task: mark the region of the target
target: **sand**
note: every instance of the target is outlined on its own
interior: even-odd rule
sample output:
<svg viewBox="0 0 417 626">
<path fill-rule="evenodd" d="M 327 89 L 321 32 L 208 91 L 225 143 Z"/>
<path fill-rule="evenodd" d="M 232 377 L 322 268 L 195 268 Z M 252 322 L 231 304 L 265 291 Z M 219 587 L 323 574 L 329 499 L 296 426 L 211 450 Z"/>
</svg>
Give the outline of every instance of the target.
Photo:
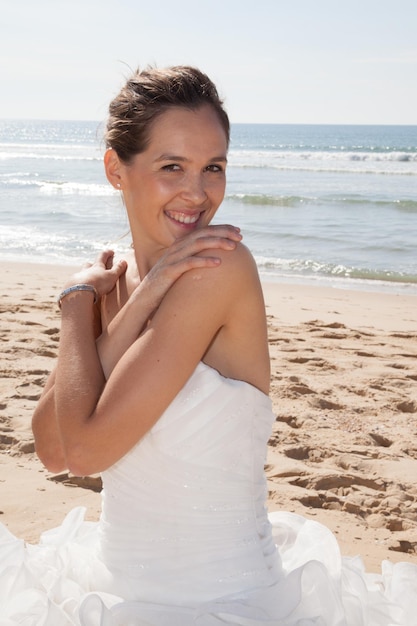
<svg viewBox="0 0 417 626">
<path fill-rule="evenodd" d="M 345 556 L 362 556 L 368 571 L 379 572 L 381 560 L 417 562 L 417 297 L 309 286 L 264 283 L 269 328 L 272 374 L 271 393 L 276 419 L 268 449 L 267 472 L 270 510 L 284 509 L 321 521 L 334 532 Z M 97 519 L 100 511 L 100 477 L 79 480 L 67 475 L 55 477 L 45 470 L 35 455 L 30 426 L 32 412 L 56 356 L 59 336 L 59 314 L 55 301 L 70 268 L 4 262 L 1 274 L 0 337 L 0 519 L 13 533 L 29 542 L 36 542 L 42 530 L 57 526 L 72 507 L 80 505 L 87 507 L 87 519 Z"/>
</svg>

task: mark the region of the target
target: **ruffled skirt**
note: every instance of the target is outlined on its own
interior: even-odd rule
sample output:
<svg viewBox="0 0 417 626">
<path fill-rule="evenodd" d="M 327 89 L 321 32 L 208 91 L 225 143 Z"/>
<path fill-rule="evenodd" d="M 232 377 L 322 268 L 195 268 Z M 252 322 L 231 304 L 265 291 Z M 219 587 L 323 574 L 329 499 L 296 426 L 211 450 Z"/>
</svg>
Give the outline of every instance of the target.
<svg viewBox="0 0 417 626">
<path fill-rule="evenodd" d="M 318 523 L 290 513 L 274 513 L 270 515 L 275 540 L 281 557 L 284 574 L 273 586 L 215 598 L 203 604 L 180 606 L 124 600 L 122 586 L 115 573 L 110 571 L 100 557 L 97 523 L 84 521 L 84 508 L 72 509 L 60 527 L 44 533 L 38 545 L 26 544 L 12 535 L 4 526 L 0 526 L 0 626 L 214 626 L 237 624 L 241 626 L 417 626 L 417 564 L 383 562 L 380 575 L 366 573 L 360 558 L 342 558 L 335 537 L 327 528 Z"/>
</svg>

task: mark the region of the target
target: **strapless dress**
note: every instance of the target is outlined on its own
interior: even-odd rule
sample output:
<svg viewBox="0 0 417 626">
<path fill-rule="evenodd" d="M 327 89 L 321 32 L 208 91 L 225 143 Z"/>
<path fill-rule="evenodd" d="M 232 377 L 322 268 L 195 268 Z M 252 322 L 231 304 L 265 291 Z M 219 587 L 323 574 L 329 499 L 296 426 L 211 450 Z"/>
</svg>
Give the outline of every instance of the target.
<svg viewBox="0 0 417 626">
<path fill-rule="evenodd" d="M 215 626 L 237 624 L 241 626 L 417 626 L 417 564 L 383 562 L 381 575 L 365 573 L 361 559 L 342 558 L 335 536 L 323 525 L 286 512 L 268 514 L 266 507 L 267 487 L 264 469 L 267 443 L 274 418 L 269 397 L 248 383 L 225 378 L 202 362 L 152 429 L 119 461 L 103 473 L 102 510 L 99 522 L 85 522 L 83 508 L 73 509 L 58 528 L 44 532 L 38 545 L 26 544 L 0 525 L 0 626 Z"/>
</svg>

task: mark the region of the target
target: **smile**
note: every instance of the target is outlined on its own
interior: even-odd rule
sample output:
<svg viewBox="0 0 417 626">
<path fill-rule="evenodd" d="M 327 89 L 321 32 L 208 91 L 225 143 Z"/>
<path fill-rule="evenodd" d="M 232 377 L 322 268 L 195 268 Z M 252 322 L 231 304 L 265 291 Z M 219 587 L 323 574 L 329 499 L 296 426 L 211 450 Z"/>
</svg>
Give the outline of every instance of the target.
<svg viewBox="0 0 417 626">
<path fill-rule="evenodd" d="M 185 224 L 193 224 L 197 222 L 200 217 L 201 213 L 199 213 L 191 215 L 184 213 L 180 212 L 176 212 L 166 211 L 166 215 L 172 219 L 180 223 Z"/>
</svg>

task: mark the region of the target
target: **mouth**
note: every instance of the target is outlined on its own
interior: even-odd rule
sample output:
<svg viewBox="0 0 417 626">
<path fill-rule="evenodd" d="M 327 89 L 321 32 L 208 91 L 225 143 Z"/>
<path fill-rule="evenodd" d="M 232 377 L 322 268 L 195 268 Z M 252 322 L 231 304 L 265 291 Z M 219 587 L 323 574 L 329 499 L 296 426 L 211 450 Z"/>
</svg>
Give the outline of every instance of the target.
<svg viewBox="0 0 417 626">
<path fill-rule="evenodd" d="M 190 214 L 186 213 L 177 211 L 165 211 L 165 214 L 172 220 L 179 224 L 187 226 L 192 226 L 197 223 L 203 213 L 201 212 Z"/>
</svg>

